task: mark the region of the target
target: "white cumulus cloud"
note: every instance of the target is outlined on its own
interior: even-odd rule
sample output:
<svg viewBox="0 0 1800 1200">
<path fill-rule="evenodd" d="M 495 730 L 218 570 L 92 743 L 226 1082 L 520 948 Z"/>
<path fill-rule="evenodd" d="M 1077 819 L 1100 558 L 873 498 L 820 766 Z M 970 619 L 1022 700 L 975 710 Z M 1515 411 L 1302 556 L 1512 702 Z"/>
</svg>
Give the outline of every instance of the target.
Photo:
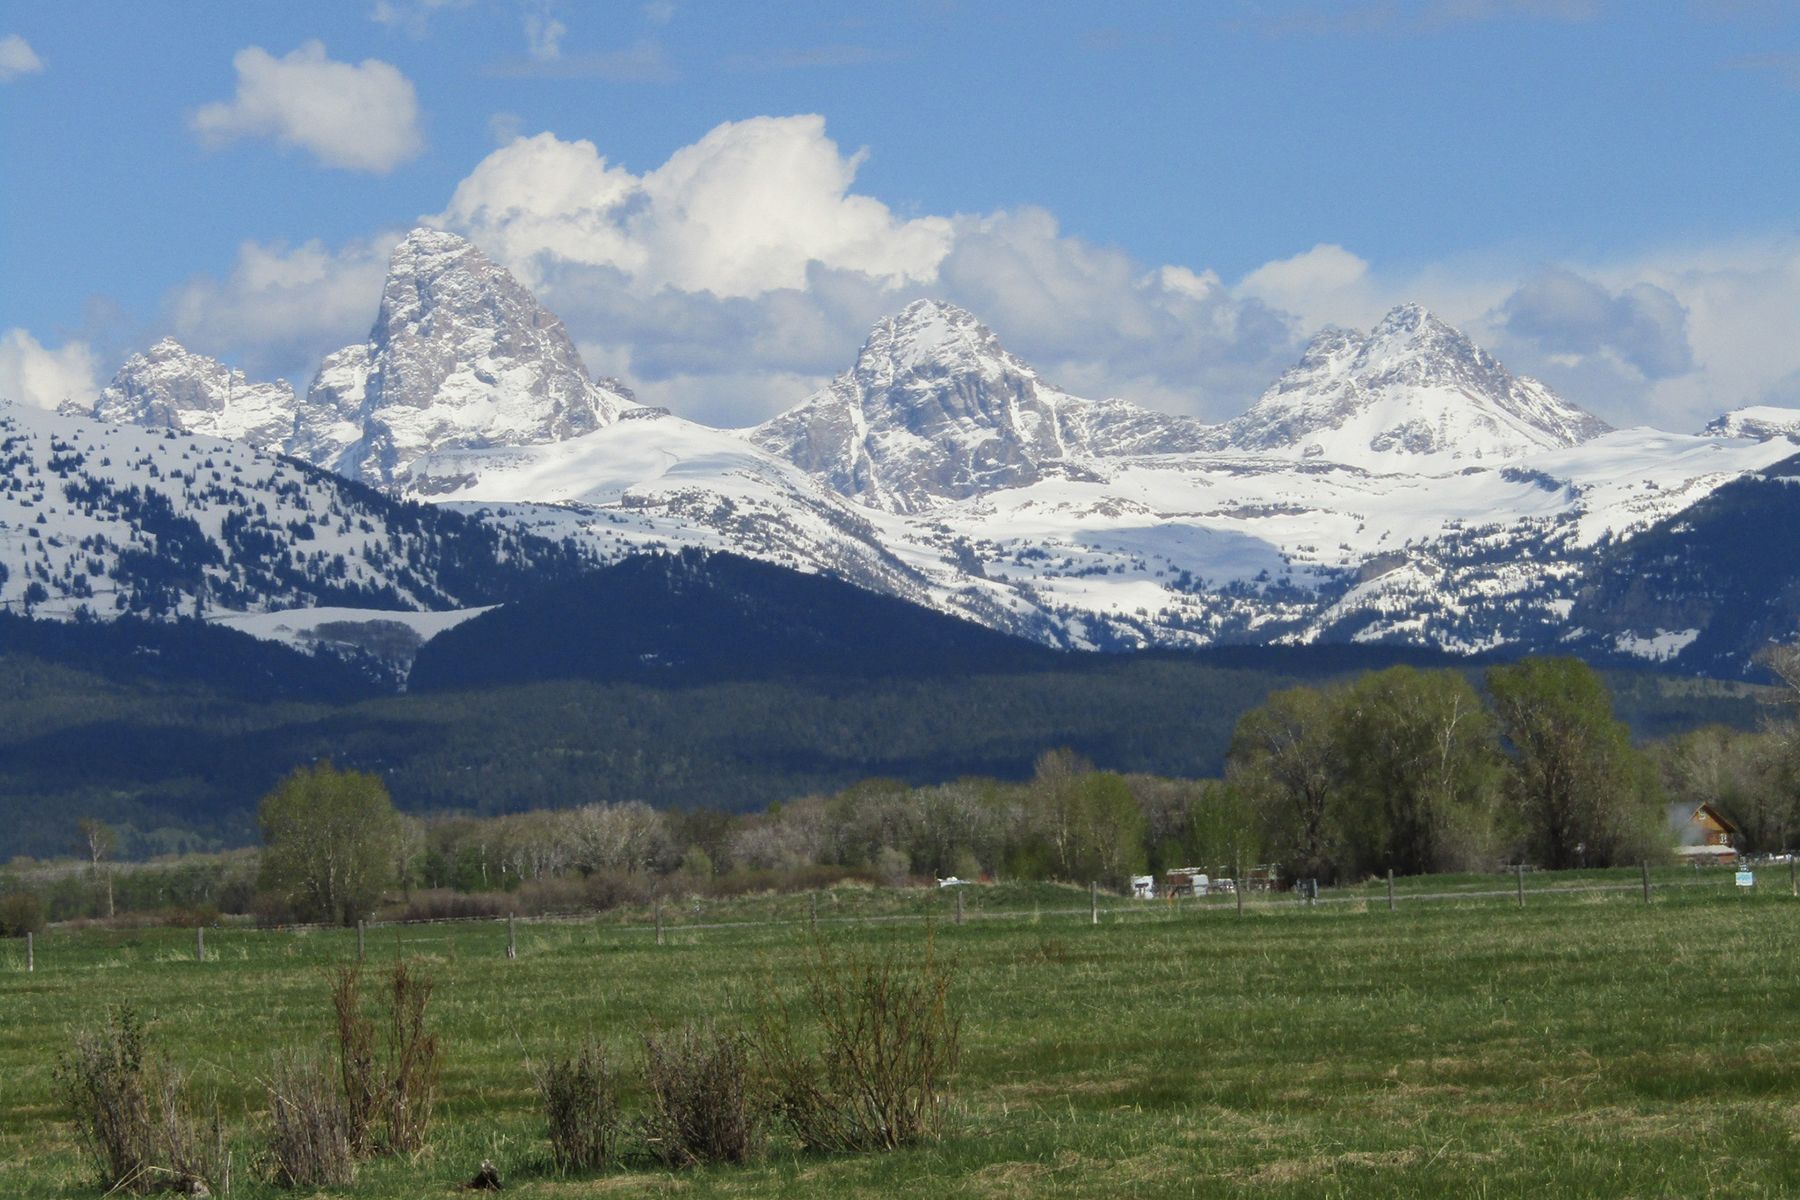
<svg viewBox="0 0 1800 1200">
<path fill-rule="evenodd" d="M 66 400 L 89 405 L 100 391 L 97 362 L 91 348 L 84 342 L 72 340 L 57 349 L 46 348 L 27 330 L 15 327 L 0 336 L 0 398 L 42 408 L 54 408 Z"/>
<path fill-rule="evenodd" d="M 285 377 L 303 389 L 323 355 L 366 338 L 378 308 L 389 253 L 400 234 L 392 232 L 331 249 L 315 240 L 294 247 L 247 242 L 241 244 L 231 272 L 226 278 L 197 277 L 174 290 L 165 300 L 161 325 L 191 349 L 233 361 L 256 378 Z"/>
<path fill-rule="evenodd" d="M 1272 306 L 1298 315 L 1312 329 L 1331 323 L 1369 324 L 1377 317 L 1382 302 L 1372 294 L 1369 262 L 1338 244 L 1321 243 L 1306 251 L 1284 259 L 1273 260 L 1248 273 L 1237 285 L 1238 294 L 1259 299 Z"/>
<path fill-rule="evenodd" d="M 39 73 L 43 70 L 43 63 L 29 44 L 21 35 L 10 34 L 0 38 L 0 83 L 9 82 L 23 75 Z"/>
<path fill-rule="evenodd" d="M 281 144 L 302 147 L 327 166 L 382 174 L 419 154 L 424 144 L 418 125 L 418 103 L 413 85 L 395 66 L 372 58 L 355 65 L 329 59 L 323 44 L 313 39 L 279 59 L 258 46 L 246 47 L 233 57 L 238 82 L 233 100 L 204 105 L 191 116 L 191 127 L 207 145 L 221 145 L 243 137 L 272 137 Z"/>
<path fill-rule="evenodd" d="M 825 134 L 823 117 L 761 117 L 721 125 L 642 176 L 608 163 L 590 141 L 564 141 L 549 133 L 519 139 L 489 155 L 456 189 L 447 209 L 434 220 L 469 236 L 530 280 L 558 262 L 613 267 L 644 288 L 668 287 L 740 298 L 804 285 L 809 264 L 853 270 L 890 282 L 929 281 L 950 246 L 952 226 L 945 218 L 898 219 L 882 201 L 850 192 L 862 154 L 845 155 Z"/>
<path fill-rule="evenodd" d="M 1006 343 L 1063 386 L 1211 416 L 1234 415 L 1298 346 L 1296 321 L 1255 297 L 1234 295 L 1213 273 L 1176 265 L 1148 267 L 1123 253 L 1066 236 L 1045 210 L 901 218 L 882 201 L 853 190 L 862 153 L 845 153 L 827 135 L 822 117 L 808 115 L 724 123 L 641 175 L 606 160 L 594 144 L 542 133 L 496 149 L 458 186 L 446 209 L 428 220 L 466 235 L 522 278 L 569 326 L 596 371 L 623 376 L 646 400 L 724 425 L 751 423 L 800 400 L 810 387 L 848 366 L 872 322 L 924 294 L 963 304 L 992 326 Z"/>
</svg>

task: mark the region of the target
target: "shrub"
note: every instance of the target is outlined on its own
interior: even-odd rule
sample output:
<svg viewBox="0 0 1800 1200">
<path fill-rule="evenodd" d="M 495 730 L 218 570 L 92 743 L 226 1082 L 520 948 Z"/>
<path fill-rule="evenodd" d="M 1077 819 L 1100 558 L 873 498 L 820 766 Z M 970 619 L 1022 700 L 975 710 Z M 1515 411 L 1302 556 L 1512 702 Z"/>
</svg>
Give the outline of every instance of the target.
<svg viewBox="0 0 1800 1200">
<path fill-rule="evenodd" d="M 644 1122 L 644 1136 L 653 1153 L 669 1167 L 682 1167 L 715 1162 L 744 1163 L 755 1157 L 762 1140 L 763 1113 L 751 1078 L 748 1042 L 741 1035 L 719 1031 L 711 1024 L 689 1025 L 673 1033 L 651 1033 L 644 1036 L 645 1083 L 651 1109 Z"/>
<path fill-rule="evenodd" d="M 209 1139 L 189 1104 L 185 1077 L 151 1055 L 141 1020 L 129 1006 L 115 1008 L 104 1025 L 77 1033 L 74 1045 L 54 1070 L 54 1089 L 76 1124 L 78 1139 L 99 1168 L 106 1191 L 136 1194 L 162 1189 L 194 1191 L 199 1182 L 216 1178 L 221 1138 L 216 1113 Z"/>
<path fill-rule="evenodd" d="M 544 1067 L 532 1072 L 544 1106 L 553 1160 L 560 1171 L 598 1169 L 614 1162 L 621 1123 L 617 1081 L 600 1044 L 589 1038 L 573 1055 L 553 1057 Z"/>
<path fill-rule="evenodd" d="M 45 911 L 43 901 L 35 892 L 20 890 L 0 896 L 0 936 L 23 938 L 27 933 L 41 933 L 45 925 Z"/>
<path fill-rule="evenodd" d="M 271 1179 L 282 1186 L 311 1188 L 349 1185 L 355 1181 L 357 1144 L 353 1134 L 351 1109 L 329 1063 L 325 1059 L 292 1055 L 277 1058 L 265 1086 L 269 1106 L 270 1126 L 268 1164 Z"/>
<path fill-rule="evenodd" d="M 412 974 L 404 961 L 396 963 L 391 976 L 389 995 L 389 1032 L 384 1081 L 386 1150 L 396 1153 L 410 1153 L 422 1148 L 434 1108 L 441 1068 L 438 1037 L 426 1029 L 426 1014 L 434 984 L 429 977 Z"/>
<path fill-rule="evenodd" d="M 948 1102 L 948 1086 L 960 1060 L 961 1023 L 949 1000 L 953 974 L 927 941 L 923 959 L 915 965 L 903 963 L 892 953 L 834 960 L 821 940 L 807 974 L 806 1005 L 818 1026 L 819 1048 L 810 1053 L 796 1035 L 797 1015 L 787 1006 L 763 1024 L 759 1038 L 777 1108 L 806 1148 L 827 1151 L 886 1150 L 935 1138 Z"/>
<path fill-rule="evenodd" d="M 497 918 L 519 910 L 520 906 L 509 894 L 496 892 L 463 893 L 444 888 L 415 890 L 405 902 L 386 906 L 379 912 L 380 920 L 401 922 L 464 919 Z"/>
<path fill-rule="evenodd" d="M 359 1155 L 367 1152 L 382 1086 L 377 1074 L 374 1022 L 362 1013 L 360 968 L 343 968 L 334 976 L 331 993 L 341 1093 L 344 1103 L 347 1136 L 352 1152 Z"/>
<path fill-rule="evenodd" d="M 340 1082 L 348 1116 L 348 1131 L 353 1149 L 360 1155 L 373 1150 L 375 1124 L 380 1123 L 384 1137 L 378 1149 L 391 1153 L 410 1153 L 422 1149 L 434 1108 L 441 1068 L 439 1039 L 427 1029 L 426 1016 L 434 984 L 428 976 L 415 975 L 404 961 L 395 964 L 386 989 L 387 1011 L 384 1025 L 364 1014 L 360 968 L 342 969 L 333 981 L 332 998 Z M 385 1034 L 379 1055 L 376 1046 L 378 1029 Z"/>
<path fill-rule="evenodd" d="M 642 873 L 613 870 L 600 870 L 583 880 L 582 903 L 592 911 L 609 911 L 620 907 L 649 905 L 655 898 L 654 880 Z"/>
</svg>

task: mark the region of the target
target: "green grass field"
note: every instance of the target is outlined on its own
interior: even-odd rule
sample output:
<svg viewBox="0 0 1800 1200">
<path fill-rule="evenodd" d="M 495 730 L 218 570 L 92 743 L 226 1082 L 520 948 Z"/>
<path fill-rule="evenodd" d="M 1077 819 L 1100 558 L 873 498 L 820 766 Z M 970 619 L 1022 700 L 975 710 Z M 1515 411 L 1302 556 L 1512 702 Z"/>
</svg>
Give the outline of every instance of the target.
<svg viewBox="0 0 1800 1200">
<path fill-rule="evenodd" d="M 926 916 L 935 915 L 937 945 L 957 962 L 967 1050 L 948 1137 L 933 1147 L 882 1156 L 807 1157 L 778 1140 L 762 1164 L 674 1174 L 647 1166 L 565 1179 L 553 1175 L 524 1060 L 592 1031 L 633 1062 L 638 1029 L 698 1015 L 750 1020 L 779 993 L 796 993 L 809 944 L 807 897 L 747 899 L 703 910 L 671 905 L 660 948 L 639 912 L 596 921 L 520 924 L 517 961 L 505 961 L 503 923 L 372 929 L 371 962 L 416 955 L 437 982 L 434 1012 L 448 1048 L 443 1100 L 429 1150 L 414 1160 L 375 1160 L 345 1195 L 400 1198 L 447 1194 L 486 1157 L 498 1163 L 513 1194 L 549 1197 L 679 1193 L 690 1196 L 1779 1196 L 1800 1193 L 1800 910 L 1781 867 L 1756 894 L 1736 895 L 1728 873 L 1662 873 L 1651 906 L 1635 891 L 1552 891 L 1566 883 L 1635 883 L 1638 873 L 1532 876 L 1526 909 L 1504 895 L 1386 905 L 1382 888 L 1326 894 L 1328 903 L 1252 902 L 1240 918 L 1231 899 L 1175 908 L 1107 899 L 1096 927 L 1084 891 L 1040 887 L 968 889 L 966 924 L 950 924 L 951 899 L 935 891 L 843 891 L 820 901 L 822 936 L 854 945 L 921 944 Z M 194 962 L 192 931 L 52 932 L 38 941 L 38 971 L 25 974 L 22 943 L 0 945 L 0 1197 L 98 1194 L 50 1095 L 50 1068 L 75 1028 L 128 1001 L 149 1019 L 156 1043 L 221 1091 L 241 1130 L 234 1195 L 278 1195 L 251 1175 L 262 1075 L 276 1047 L 319 1042 L 326 1028 L 326 970 L 354 956 L 354 933 L 208 930 L 209 962 Z M 1468 890 L 1506 890 L 1510 878 L 1469 876 Z M 1451 889 L 1408 880 L 1414 894 Z"/>
</svg>

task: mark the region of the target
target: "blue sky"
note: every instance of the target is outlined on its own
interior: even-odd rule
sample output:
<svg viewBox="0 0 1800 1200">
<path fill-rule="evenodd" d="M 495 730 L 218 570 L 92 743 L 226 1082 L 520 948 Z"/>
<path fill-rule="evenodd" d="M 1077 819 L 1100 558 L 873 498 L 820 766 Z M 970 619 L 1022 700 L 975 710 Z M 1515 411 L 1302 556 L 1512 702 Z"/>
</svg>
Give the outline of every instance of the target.
<svg viewBox="0 0 1800 1200">
<path fill-rule="evenodd" d="M 1752 0 L 1261 0 L 1122 5 L 930 2 L 911 4 L 361 0 L 349 3 L 168 5 L 64 2 L 0 7 L 0 391 L 43 404 L 103 383 L 124 355 L 163 334 L 303 388 L 319 356 L 367 333 L 387 245 L 422 218 L 469 234 L 528 281 L 568 323 L 590 365 L 687 414 L 723 423 L 760 419 L 848 363 L 869 321 L 922 293 L 963 302 L 1065 387 L 1218 418 L 1238 412 L 1322 323 L 1369 325 L 1388 305 L 1416 298 L 1609 420 L 1687 428 L 1729 406 L 1800 401 L 1799 20 L 1793 5 Z"/>
</svg>

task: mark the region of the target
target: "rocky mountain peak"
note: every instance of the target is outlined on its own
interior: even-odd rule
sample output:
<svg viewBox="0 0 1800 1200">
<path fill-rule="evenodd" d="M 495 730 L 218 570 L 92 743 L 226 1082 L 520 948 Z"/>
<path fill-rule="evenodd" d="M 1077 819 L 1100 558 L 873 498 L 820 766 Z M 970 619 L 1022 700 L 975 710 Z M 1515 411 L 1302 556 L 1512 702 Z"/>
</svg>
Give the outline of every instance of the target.
<svg viewBox="0 0 1800 1200">
<path fill-rule="evenodd" d="M 1048 464 L 1080 456 L 1163 453 L 1198 448 L 1203 427 L 1189 419 L 1153 413 L 1121 400 L 1092 402 L 1063 393 L 1002 346 L 997 336 L 968 311 L 938 300 L 919 300 L 875 324 L 851 368 L 802 404 L 749 432 L 755 444 L 800 466 L 829 487 L 866 505 L 896 512 L 914 512 L 999 489 L 1023 486 L 1041 478 Z"/>
<path fill-rule="evenodd" d="M 308 393 L 292 452 L 315 463 L 382 485 L 400 483 L 412 461 L 432 451 L 544 444 L 578 436 L 615 421 L 634 402 L 592 382 L 566 329 L 518 280 L 469 241 L 449 232 L 420 228 L 409 233 L 393 251 L 377 317 L 368 342 L 328 356 Z"/>
<path fill-rule="evenodd" d="M 1030 367 L 1006 353 L 995 334 L 964 309 L 942 301 L 923 299 L 908 304 L 899 314 L 879 321 L 862 348 L 853 371 L 870 378 L 894 379 L 912 371 L 926 369 L 940 372 L 974 368 L 996 374 L 1008 370 L 1034 375 Z"/>
<path fill-rule="evenodd" d="M 262 448 L 281 449 L 293 426 L 296 402 L 292 388 L 284 382 L 252 382 L 246 374 L 208 356 L 192 352 L 173 337 L 164 337 L 146 351 L 131 355 L 91 406 L 77 406 L 75 412 L 105 421 L 181 431 L 248 442 Z"/>
<path fill-rule="evenodd" d="M 1366 336 L 1342 329 L 1327 329 L 1315 337 L 1298 363 L 1272 385 L 1249 411 L 1220 430 L 1220 445 L 1259 452 L 1288 453 L 1386 470 L 1403 463 L 1446 467 L 1469 460 L 1502 459 L 1577 444 L 1607 431 L 1604 421 L 1565 401 L 1538 381 L 1516 376 L 1464 334 L 1418 304 L 1406 304 L 1391 310 Z"/>
</svg>

